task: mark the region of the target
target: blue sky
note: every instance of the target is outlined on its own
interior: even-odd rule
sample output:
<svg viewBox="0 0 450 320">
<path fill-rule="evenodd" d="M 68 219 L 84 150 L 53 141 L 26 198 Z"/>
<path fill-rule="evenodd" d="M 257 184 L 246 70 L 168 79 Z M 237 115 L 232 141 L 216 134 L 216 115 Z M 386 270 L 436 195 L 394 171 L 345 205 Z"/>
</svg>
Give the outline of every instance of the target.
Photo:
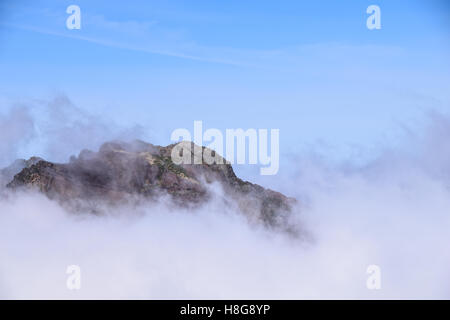
<svg viewBox="0 0 450 320">
<path fill-rule="evenodd" d="M 371 146 L 396 137 L 403 125 L 419 125 L 428 110 L 450 111 L 450 5 L 445 1 L 146 1 L 131 1 L 121 4 L 110 1 L 17 1 L 0 3 L 0 107 L 4 112 L 18 101 L 46 100 L 63 93 L 78 107 L 92 114 L 125 126 L 141 125 L 149 140 L 158 144 L 168 144 L 173 129 L 185 127 L 192 130 L 193 120 L 202 120 L 205 128 L 280 128 L 281 152 L 290 153 L 319 142 L 332 145 L 337 155 L 347 156 L 354 146 Z M 371 3 L 381 7 L 381 30 L 368 30 L 366 26 L 366 9 Z M 71 3 L 81 7 L 81 30 L 66 30 L 67 8 Z"/>
</svg>

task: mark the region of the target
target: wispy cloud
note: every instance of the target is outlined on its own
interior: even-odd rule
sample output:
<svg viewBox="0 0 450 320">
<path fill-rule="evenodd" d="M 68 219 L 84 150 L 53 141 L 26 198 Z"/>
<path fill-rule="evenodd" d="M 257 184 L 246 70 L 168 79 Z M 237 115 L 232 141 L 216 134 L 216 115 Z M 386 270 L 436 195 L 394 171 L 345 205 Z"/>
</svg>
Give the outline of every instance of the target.
<svg viewBox="0 0 450 320">
<path fill-rule="evenodd" d="M 99 45 L 114 48 L 159 55 L 205 62 L 248 67 L 251 65 L 230 60 L 211 58 L 192 55 L 172 51 L 155 49 L 146 47 L 142 47 L 124 43 L 97 38 L 79 35 L 75 35 L 62 32 L 58 32 L 43 28 L 33 26 L 2 23 L 1 25 L 12 28 L 48 35 L 72 39 L 76 40 L 85 41 Z"/>
</svg>

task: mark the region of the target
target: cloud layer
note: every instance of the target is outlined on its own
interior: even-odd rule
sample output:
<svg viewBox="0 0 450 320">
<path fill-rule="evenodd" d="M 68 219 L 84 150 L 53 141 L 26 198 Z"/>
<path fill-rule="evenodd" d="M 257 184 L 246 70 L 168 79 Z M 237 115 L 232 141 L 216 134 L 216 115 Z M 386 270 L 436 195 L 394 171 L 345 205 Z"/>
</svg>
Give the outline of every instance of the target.
<svg viewBox="0 0 450 320">
<path fill-rule="evenodd" d="M 297 239 L 249 225 L 242 216 L 214 201 L 194 211 L 169 208 L 165 203 L 143 205 L 137 208 L 118 208 L 105 217 L 69 214 L 57 204 L 38 194 L 28 193 L 9 194 L 3 192 L 0 206 L 0 298 L 9 298 L 250 298 L 254 299 L 287 298 L 450 298 L 450 252 L 447 247 L 450 242 L 450 192 L 449 187 L 450 153 L 447 142 L 450 137 L 450 120 L 446 115 L 432 114 L 428 127 L 406 134 L 403 145 L 392 147 L 384 146 L 378 158 L 362 166 L 351 165 L 331 166 L 325 160 L 303 155 L 297 157 L 290 169 L 293 174 L 286 178 L 280 177 L 278 190 L 294 195 L 301 200 L 301 210 L 296 218 L 309 233 L 308 239 Z M 34 119 L 20 108 L 0 120 L 2 126 L 18 126 L 2 143 L 4 153 L 19 154 L 15 141 L 24 141 L 32 136 Z M 53 152 L 88 143 L 83 137 L 64 146 L 50 139 L 55 136 L 75 137 L 74 130 L 86 131 L 99 139 L 105 137 L 104 132 L 116 133 L 117 129 L 105 129 L 92 118 L 92 125 L 100 130 L 74 125 L 45 128 L 47 149 Z M 75 264 L 81 267 L 81 289 L 71 291 L 66 288 L 66 267 Z M 381 290 L 369 290 L 366 286 L 368 266 L 374 264 L 381 268 Z"/>
</svg>

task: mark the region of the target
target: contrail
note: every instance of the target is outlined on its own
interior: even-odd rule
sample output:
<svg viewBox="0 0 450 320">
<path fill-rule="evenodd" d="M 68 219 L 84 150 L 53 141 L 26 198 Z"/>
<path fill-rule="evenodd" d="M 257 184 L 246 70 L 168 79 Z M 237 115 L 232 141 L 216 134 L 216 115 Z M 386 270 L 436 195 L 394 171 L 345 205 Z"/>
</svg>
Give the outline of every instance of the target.
<svg viewBox="0 0 450 320">
<path fill-rule="evenodd" d="M 152 54 L 166 56 L 197 61 L 221 64 L 245 67 L 252 67 L 250 65 L 229 60 L 221 59 L 208 58 L 185 54 L 177 52 L 145 48 L 122 43 L 78 35 L 70 35 L 65 33 L 57 32 L 33 26 L 21 25 L 5 23 L 0 23 L 0 25 L 12 28 L 34 32 L 42 34 L 55 36 L 84 41 L 108 47 L 121 49 Z"/>
</svg>

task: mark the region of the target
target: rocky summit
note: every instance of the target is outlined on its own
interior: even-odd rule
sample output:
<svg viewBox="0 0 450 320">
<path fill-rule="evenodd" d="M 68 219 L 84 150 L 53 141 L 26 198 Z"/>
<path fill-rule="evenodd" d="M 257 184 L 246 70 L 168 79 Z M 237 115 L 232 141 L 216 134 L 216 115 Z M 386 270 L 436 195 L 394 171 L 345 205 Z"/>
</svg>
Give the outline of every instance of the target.
<svg viewBox="0 0 450 320">
<path fill-rule="evenodd" d="M 102 145 L 98 152 L 84 150 L 76 157 L 72 157 L 68 163 L 54 163 L 34 157 L 27 161 L 19 160 L 9 167 L 2 170 L 3 181 L 10 179 L 7 188 L 15 190 L 25 188 L 36 189 L 75 211 L 88 211 L 101 214 L 102 205 L 116 205 L 144 200 L 157 201 L 165 196 L 175 205 L 185 207 L 200 206 L 216 196 L 227 207 L 234 207 L 247 216 L 250 221 L 263 223 L 268 227 L 293 231 L 287 222 L 295 200 L 279 193 L 240 179 L 236 176 L 230 164 L 223 159 L 223 164 L 176 164 L 172 161 L 171 154 L 174 144 L 165 147 L 157 146 L 141 141 L 127 142 L 109 142 Z M 15 169 L 17 173 L 12 178 Z"/>
</svg>

